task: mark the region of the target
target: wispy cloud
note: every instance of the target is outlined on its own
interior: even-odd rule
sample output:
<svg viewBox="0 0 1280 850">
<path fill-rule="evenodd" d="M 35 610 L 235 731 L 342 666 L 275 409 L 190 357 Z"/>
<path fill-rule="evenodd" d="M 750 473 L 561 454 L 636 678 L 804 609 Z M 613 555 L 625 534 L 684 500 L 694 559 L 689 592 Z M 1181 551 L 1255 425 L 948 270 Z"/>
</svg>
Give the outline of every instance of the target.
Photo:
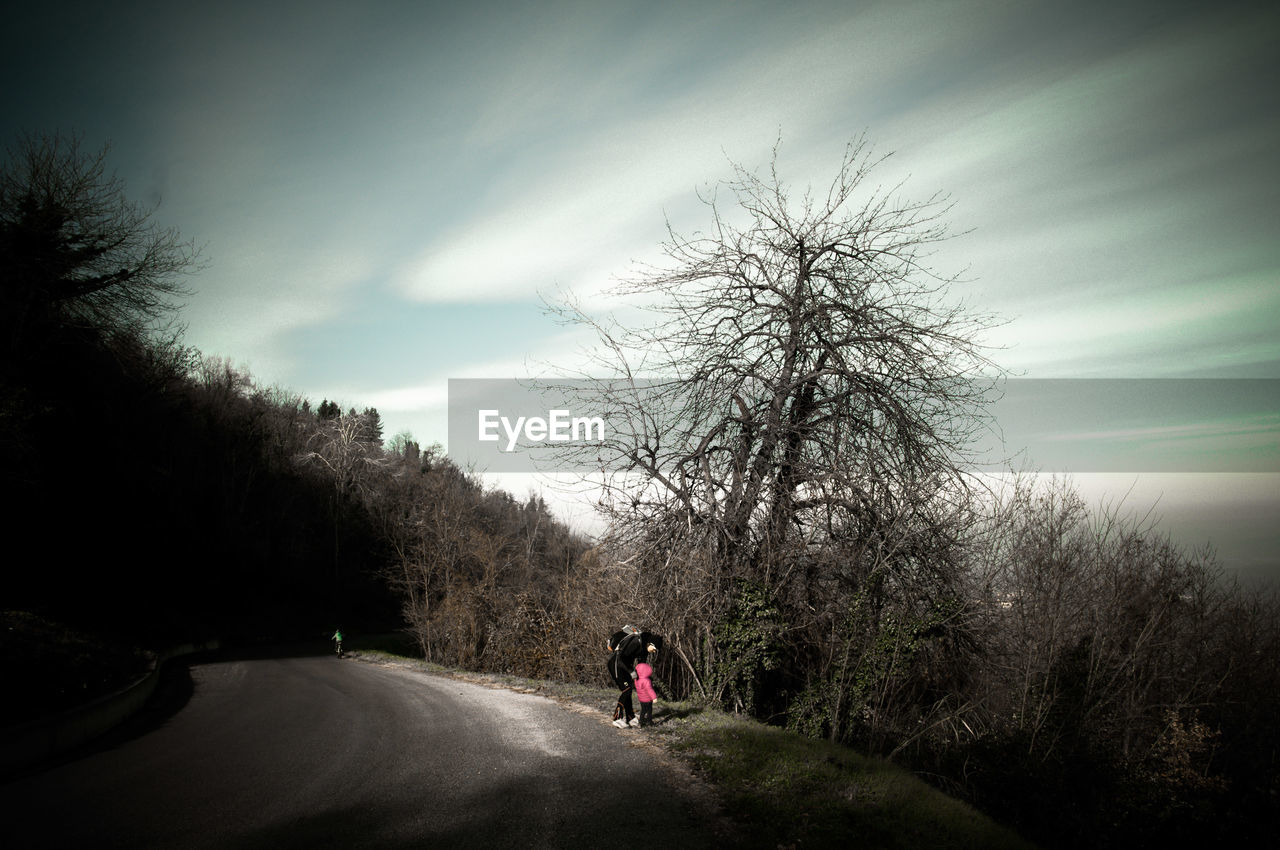
<svg viewBox="0 0 1280 850">
<path fill-rule="evenodd" d="M 430 301 L 504 299 L 556 285 L 588 295 L 627 270 L 633 259 L 650 259 L 664 234 L 664 213 L 682 230 L 709 224 L 695 194 L 698 188 L 730 174 L 729 159 L 755 166 L 763 163 L 780 133 L 784 140 L 784 169 L 794 182 L 826 184 L 841 146 L 865 127 L 848 113 L 858 102 L 869 104 L 879 96 L 873 81 L 908 72 L 915 60 L 957 35 L 957 29 L 914 32 L 910 50 L 890 50 L 910 23 L 881 9 L 861 18 L 831 16 L 820 30 L 780 31 L 775 38 L 745 37 L 736 51 L 717 44 L 710 52 L 724 55 L 718 64 L 698 65 L 698 75 L 674 84 L 672 68 L 702 39 L 735 38 L 716 19 L 698 16 L 659 43 L 630 44 L 619 58 L 597 69 L 543 58 L 512 66 L 515 83 L 467 136 L 515 153 L 519 132 L 528 132 L 530 150 L 518 153 L 525 164 L 520 173 L 499 173 L 497 184 L 486 187 L 487 201 L 469 220 L 434 235 L 429 244 L 400 267 L 394 283 L 408 297 Z M 553 146 L 538 145 L 547 114 L 562 115 L 568 110 L 575 119 Z M 565 101 L 597 112 L 600 121 L 590 121 Z M 662 100 L 653 99 L 653 87 L 671 85 Z M 970 28 L 957 17 L 958 30 Z"/>
</svg>

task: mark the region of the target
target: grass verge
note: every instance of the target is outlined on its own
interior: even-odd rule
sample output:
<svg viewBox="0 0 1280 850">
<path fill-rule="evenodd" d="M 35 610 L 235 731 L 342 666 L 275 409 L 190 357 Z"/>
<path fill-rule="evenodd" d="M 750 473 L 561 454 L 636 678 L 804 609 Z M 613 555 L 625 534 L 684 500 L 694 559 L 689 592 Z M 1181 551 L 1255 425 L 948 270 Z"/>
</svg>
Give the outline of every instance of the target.
<svg viewBox="0 0 1280 850">
<path fill-rule="evenodd" d="M 897 765 L 858 754 L 847 747 L 813 739 L 716 710 L 676 706 L 658 729 L 667 749 L 691 764 L 696 773 L 715 785 L 728 815 L 751 838 L 749 846 L 763 848 L 847 848 L 852 843 L 867 848 L 1029 848 L 1033 846 L 965 803 L 948 796 Z"/>
</svg>

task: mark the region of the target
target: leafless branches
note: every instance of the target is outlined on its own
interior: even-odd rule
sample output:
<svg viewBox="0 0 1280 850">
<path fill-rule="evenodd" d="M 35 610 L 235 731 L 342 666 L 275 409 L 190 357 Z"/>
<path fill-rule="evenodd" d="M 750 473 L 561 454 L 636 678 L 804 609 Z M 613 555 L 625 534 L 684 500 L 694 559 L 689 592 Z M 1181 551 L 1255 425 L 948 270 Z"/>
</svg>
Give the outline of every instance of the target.
<svg viewBox="0 0 1280 850">
<path fill-rule="evenodd" d="M 686 237 L 672 231 L 663 248 L 670 263 L 622 283 L 618 295 L 641 297 L 654 322 L 625 328 L 566 307 L 565 314 L 594 328 L 600 340 L 599 363 L 610 370 L 599 391 L 616 422 L 620 412 L 628 425 L 605 450 L 627 475 L 611 479 L 621 489 L 609 498 L 621 534 L 637 519 L 647 535 L 657 517 L 703 529 L 718 541 L 718 554 L 728 564 L 752 561 L 770 549 L 833 539 L 880 518 L 886 499 L 902 510 L 959 480 L 963 452 L 990 397 L 995 370 L 974 339 L 988 321 L 945 299 L 952 278 L 935 273 L 927 264 L 929 249 L 947 238 L 945 198 L 905 201 L 894 192 L 868 191 L 867 179 L 876 164 L 863 142 L 852 143 L 825 195 L 794 200 L 773 169 L 764 178 L 735 165 L 734 178 L 719 187 L 733 198 L 734 210 L 725 211 L 715 196 L 707 201 L 713 219 L 709 232 Z M 631 391 L 636 378 L 653 378 L 638 394 Z"/>
<path fill-rule="evenodd" d="M 112 330 L 139 330 L 172 313 L 188 293 L 183 277 L 199 267 L 199 248 L 172 229 L 156 226 L 149 211 L 126 199 L 122 182 L 106 170 L 107 149 L 92 153 L 83 151 L 77 136 L 26 136 L 11 147 L 0 177 L 0 257 L 3 263 L 3 288 L 10 342 L 16 348 L 28 340 L 33 329 L 52 321 Z"/>
<path fill-rule="evenodd" d="M 666 629 L 675 645 L 700 658 L 689 669 L 716 664 L 717 642 L 709 635 L 745 582 L 761 583 L 783 608 L 786 624 L 776 638 L 811 650 L 816 635 L 841 618 L 858 592 L 875 616 L 889 601 L 917 614 L 952 591 L 957 529 L 966 504 L 965 452 L 978 428 L 1000 373 L 976 340 L 992 319 L 972 312 L 949 292 L 957 278 L 933 270 L 929 255 L 948 237 L 949 202 L 938 194 L 917 202 L 871 184 L 879 160 L 860 139 L 849 146 L 826 191 L 796 194 L 777 176 L 777 152 L 763 176 L 734 164 L 733 175 L 706 196 L 711 226 L 688 236 L 668 227 L 664 262 L 620 283 L 616 295 L 637 303 L 649 321 L 626 324 L 561 304 L 560 315 L 596 331 L 596 413 L 607 417 L 613 432 L 604 446 L 592 446 L 607 470 L 601 505 L 611 519 L 609 542 L 625 556 L 661 617 L 684 621 Z"/>
</svg>

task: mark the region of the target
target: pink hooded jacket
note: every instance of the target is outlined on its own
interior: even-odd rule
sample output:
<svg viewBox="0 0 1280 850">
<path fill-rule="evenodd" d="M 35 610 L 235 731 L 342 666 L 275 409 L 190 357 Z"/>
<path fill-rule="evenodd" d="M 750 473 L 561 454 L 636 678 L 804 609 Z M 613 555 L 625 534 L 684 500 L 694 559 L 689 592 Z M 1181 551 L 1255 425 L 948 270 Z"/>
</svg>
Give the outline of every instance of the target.
<svg viewBox="0 0 1280 850">
<path fill-rule="evenodd" d="M 635 669 L 636 673 L 635 690 L 639 701 L 643 703 L 656 701 L 656 693 L 651 682 L 652 668 L 649 664 L 642 662 L 637 664 Z"/>
</svg>

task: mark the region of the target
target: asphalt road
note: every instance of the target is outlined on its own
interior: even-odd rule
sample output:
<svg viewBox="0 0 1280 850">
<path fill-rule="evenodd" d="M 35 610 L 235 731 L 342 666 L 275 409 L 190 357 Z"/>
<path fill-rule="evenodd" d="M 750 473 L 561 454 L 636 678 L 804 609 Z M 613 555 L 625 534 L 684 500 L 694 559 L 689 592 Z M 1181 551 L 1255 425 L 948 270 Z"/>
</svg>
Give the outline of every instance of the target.
<svg viewBox="0 0 1280 850">
<path fill-rule="evenodd" d="M 642 732 L 616 729 L 601 718 L 570 711 L 546 698 L 486 687 L 401 668 L 317 656 L 208 662 L 179 669 L 165 688 L 170 707 L 73 758 L 0 785 L 0 845 L 17 847 L 443 847 L 702 847 L 716 843 L 691 802 L 647 752 L 628 743 Z"/>
</svg>

